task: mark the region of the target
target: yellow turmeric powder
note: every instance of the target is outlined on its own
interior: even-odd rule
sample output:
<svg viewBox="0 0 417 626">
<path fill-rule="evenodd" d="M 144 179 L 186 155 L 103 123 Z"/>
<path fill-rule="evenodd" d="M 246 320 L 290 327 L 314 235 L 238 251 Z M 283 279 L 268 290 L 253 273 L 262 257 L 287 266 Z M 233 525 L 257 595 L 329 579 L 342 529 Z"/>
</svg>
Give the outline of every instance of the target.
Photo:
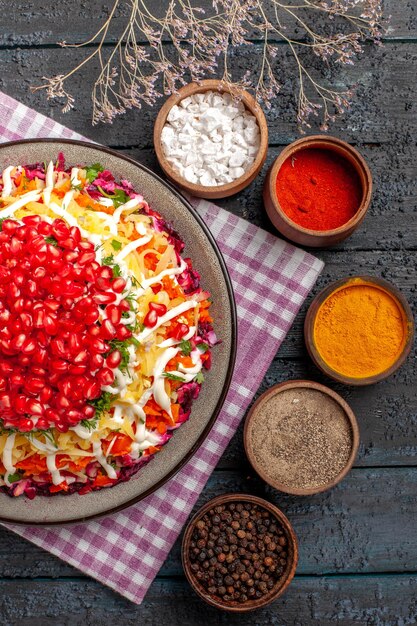
<svg viewBox="0 0 417 626">
<path fill-rule="evenodd" d="M 314 328 L 314 342 L 319 353 L 328 366 L 340 374 L 354 378 L 364 378 L 376 375 L 387 370 L 399 357 L 407 338 L 407 322 L 404 311 L 396 298 L 383 289 L 373 284 L 356 279 L 347 285 L 332 293 L 322 304 L 316 316 Z"/>
</svg>

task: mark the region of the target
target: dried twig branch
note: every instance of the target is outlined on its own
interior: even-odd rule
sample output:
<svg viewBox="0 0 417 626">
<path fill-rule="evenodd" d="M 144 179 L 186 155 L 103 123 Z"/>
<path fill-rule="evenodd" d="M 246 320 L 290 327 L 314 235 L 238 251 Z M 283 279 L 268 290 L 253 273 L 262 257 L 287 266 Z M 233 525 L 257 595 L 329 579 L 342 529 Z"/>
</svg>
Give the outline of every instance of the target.
<svg viewBox="0 0 417 626">
<path fill-rule="evenodd" d="M 151 0 L 128 0 L 130 10 L 124 30 L 114 47 L 109 49 L 105 44 L 108 33 L 121 0 L 116 0 L 107 19 L 96 33 L 87 41 L 80 44 L 61 43 L 64 47 L 81 47 L 95 45 L 92 52 L 77 66 L 66 73 L 50 78 L 44 77 L 42 85 L 34 87 L 32 91 L 45 90 L 48 98 L 64 99 L 63 110 L 68 111 L 74 106 L 74 98 L 66 89 L 67 80 L 94 59 L 99 64 L 99 73 L 92 90 L 93 112 L 93 124 L 100 122 L 112 122 L 116 116 L 133 107 L 141 108 L 143 102 L 153 105 L 160 96 L 172 93 L 188 80 L 198 81 L 209 75 L 216 75 L 219 67 L 223 66 L 222 79 L 226 84 L 240 84 L 251 90 L 268 107 L 281 89 L 275 70 L 278 50 L 276 42 L 286 42 L 294 58 L 298 81 L 298 122 L 300 126 L 310 126 L 310 116 L 322 113 L 322 128 L 327 129 L 329 122 L 346 109 L 352 96 L 352 90 L 339 91 L 323 84 L 303 62 L 303 51 L 310 49 L 325 65 L 332 61 L 343 64 L 352 64 L 356 56 L 361 53 L 366 39 L 379 43 L 383 32 L 381 0 L 298 0 L 283 2 L 276 0 L 212 0 L 213 11 L 209 14 L 192 4 L 192 0 L 167 0 L 165 16 L 159 17 L 154 14 Z M 239 46 L 253 46 L 251 39 L 260 40 L 262 49 L 259 67 L 241 77 L 233 76 L 230 66 L 231 53 Z M 320 23 L 334 27 L 331 35 L 316 32 L 310 24 L 314 14 L 320 15 Z M 290 29 L 299 31 L 297 38 L 288 34 Z"/>
</svg>

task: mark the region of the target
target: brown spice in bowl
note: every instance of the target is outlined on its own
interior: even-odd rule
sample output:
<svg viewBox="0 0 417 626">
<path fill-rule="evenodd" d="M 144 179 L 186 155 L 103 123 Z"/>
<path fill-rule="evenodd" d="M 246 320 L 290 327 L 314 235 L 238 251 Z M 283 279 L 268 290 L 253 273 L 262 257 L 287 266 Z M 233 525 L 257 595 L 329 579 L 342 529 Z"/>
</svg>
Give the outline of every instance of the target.
<svg viewBox="0 0 417 626">
<path fill-rule="evenodd" d="M 352 451 L 353 440 L 351 426 L 342 407 L 330 397 L 317 390 L 305 387 L 287 389 L 273 395 L 259 406 L 251 421 L 250 434 L 253 454 L 259 467 L 275 482 L 297 489 L 312 489 L 322 487 L 332 482 L 347 464 Z"/>
<path fill-rule="evenodd" d="M 288 553 L 288 541 L 285 531 L 277 519 L 267 510 L 252 502 L 226 502 L 209 510 L 195 524 L 189 547 L 190 569 L 202 588 L 219 602 L 225 603 L 229 602 L 243 604 L 251 600 L 258 600 L 272 591 L 282 577 L 287 567 Z"/>
</svg>

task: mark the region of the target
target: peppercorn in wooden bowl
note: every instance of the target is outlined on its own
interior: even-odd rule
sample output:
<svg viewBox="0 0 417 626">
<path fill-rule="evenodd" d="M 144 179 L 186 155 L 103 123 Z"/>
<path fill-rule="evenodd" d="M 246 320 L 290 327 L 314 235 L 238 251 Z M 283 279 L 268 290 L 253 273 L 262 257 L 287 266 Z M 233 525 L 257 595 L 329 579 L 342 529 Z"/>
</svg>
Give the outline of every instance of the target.
<svg viewBox="0 0 417 626">
<path fill-rule="evenodd" d="M 364 159 L 357 150 L 347 143 L 335 137 L 324 135 L 314 135 L 297 140 L 285 148 L 276 159 L 269 170 L 264 183 L 263 198 L 267 213 L 274 226 L 288 239 L 303 246 L 324 247 L 335 245 L 351 235 L 364 219 L 370 203 L 372 190 L 372 175 Z"/>
<path fill-rule="evenodd" d="M 186 85 L 168 99 L 159 111 L 154 128 L 154 147 L 160 166 L 168 178 L 179 187 L 196 197 L 211 199 L 224 198 L 237 193 L 249 185 L 261 170 L 266 158 L 268 146 L 268 132 L 267 123 L 262 109 L 250 93 L 236 86 L 229 87 L 220 80 L 211 79 Z M 173 161 L 166 153 L 162 139 L 164 128 L 172 116 L 173 111 L 185 112 L 180 103 L 188 102 L 199 94 L 203 95 L 210 92 L 220 95 L 231 94 L 234 106 L 240 106 L 249 115 L 252 125 L 255 117 L 259 133 L 259 140 L 255 154 L 249 155 L 251 163 L 245 166 L 243 173 L 230 182 L 212 185 L 202 184 L 198 182 L 191 182 L 173 166 Z M 222 157 L 221 152 L 222 148 L 220 143 L 211 145 L 209 147 L 219 146 L 212 156 L 215 166 L 221 165 Z M 239 134 L 243 137 L 243 129 Z M 209 165 L 204 165 L 208 171 Z"/>
<path fill-rule="evenodd" d="M 226 494 L 212 499 L 196 513 L 186 528 L 182 545 L 182 560 L 186 576 L 192 587 L 201 598 L 214 607 L 228 611 L 241 613 L 263 607 L 269 604 L 284 592 L 294 576 L 298 560 L 298 549 L 296 536 L 290 523 L 284 514 L 275 506 L 263 499 L 247 494 Z"/>
</svg>

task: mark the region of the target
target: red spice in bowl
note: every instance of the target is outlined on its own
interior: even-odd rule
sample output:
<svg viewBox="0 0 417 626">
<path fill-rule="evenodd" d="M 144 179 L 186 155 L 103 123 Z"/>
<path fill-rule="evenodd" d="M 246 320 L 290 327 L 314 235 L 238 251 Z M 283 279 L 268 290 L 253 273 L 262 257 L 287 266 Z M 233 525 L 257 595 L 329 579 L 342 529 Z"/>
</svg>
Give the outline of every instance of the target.
<svg viewBox="0 0 417 626">
<path fill-rule="evenodd" d="M 332 151 L 314 148 L 306 148 L 287 158 L 279 170 L 276 179 L 276 192 L 281 208 L 292 221 L 301 226 L 308 229 L 322 231 L 332 230 L 343 225 L 353 217 L 360 206 L 362 195 L 362 188 L 360 179 L 354 167 L 344 158 Z"/>
<path fill-rule="evenodd" d="M 297 140 L 285 148 L 276 159 L 268 171 L 263 188 L 263 199 L 268 216 L 279 232 L 290 240 L 303 246 L 322 247 L 334 245 L 350 236 L 364 219 L 370 203 L 372 191 L 372 175 L 364 159 L 356 149 L 338 138 L 325 135 L 314 135 Z"/>
</svg>

